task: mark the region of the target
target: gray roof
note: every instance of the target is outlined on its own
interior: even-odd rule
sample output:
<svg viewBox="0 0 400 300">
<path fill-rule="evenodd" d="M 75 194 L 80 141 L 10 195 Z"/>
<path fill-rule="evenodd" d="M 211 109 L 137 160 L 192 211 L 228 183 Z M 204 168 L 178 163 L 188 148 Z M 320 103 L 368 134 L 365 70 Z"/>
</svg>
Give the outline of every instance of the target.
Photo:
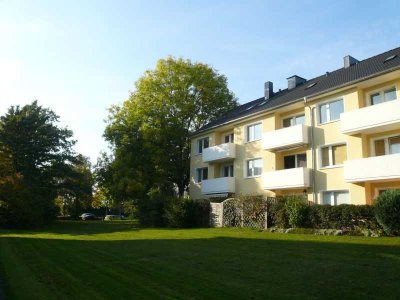
<svg viewBox="0 0 400 300">
<path fill-rule="evenodd" d="M 395 70 L 400 68 L 400 47 L 361 61 L 347 68 L 343 68 L 336 70 L 306 81 L 293 89 L 287 89 L 274 93 L 272 97 L 267 100 L 263 97 L 241 105 L 236 108 L 229 111 L 225 114 L 213 121 L 207 124 L 193 134 L 197 134 L 243 117 L 257 113 L 271 110 L 275 108 L 303 100 L 303 98 L 327 92 L 333 89 L 348 85 L 362 80 Z"/>
</svg>

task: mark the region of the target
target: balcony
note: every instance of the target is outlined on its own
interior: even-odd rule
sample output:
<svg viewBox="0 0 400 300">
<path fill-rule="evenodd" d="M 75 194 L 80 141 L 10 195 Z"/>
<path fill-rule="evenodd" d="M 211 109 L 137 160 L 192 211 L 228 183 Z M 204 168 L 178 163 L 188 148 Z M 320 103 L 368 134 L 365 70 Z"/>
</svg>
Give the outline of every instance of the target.
<svg viewBox="0 0 400 300">
<path fill-rule="evenodd" d="M 203 180 L 201 184 L 201 190 L 202 194 L 214 194 L 231 193 L 235 193 L 235 178 L 233 177 L 220 177 L 222 178 L 217 178 L 213 179 Z"/>
<path fill-rule="evenodd" d="M 360 182 L 385 180 L 400 179 L 400 154 L 393 154 L 389 155 L 385 155 L 381 156 L 358 159 L 345 161 L 344 164 L 344 180 L 351 183 Z"/>
<path fill-rule="evenodd" d="M 268 190 L 285 189 L 289 189 L 306 188 L 310 186 L 310 179 L 311 169 L 302 167 L 300 168 L 296 168 L 280 170 L 276 171 L 266 172 L 263 175 L 263 183 L 264 189 Z"/>
<path fill-rule="evenodd" d="M 308 126 L 301 124 L 293 126 L 264 133 L 263 138 L 263 149 L 273 151 L 277 151 L 282 150 L 299 147 L 308 144 L 309 140 L 308 131 Z"/>
<path fill-rule="evenodd" d="M 346 112 L 341 114 L 341 132 L 345 134 L 350 134 L 367 133 L 367 134 L 395 129 L 398 129 L 400 125 L 400 100 L 394 100 L 392 101 L 362 108 L 354 111 Z"/>
<path fill-rule="evenodd" d="M 203 152 L 202 156 L 203 158 L 203 162 L 209 162 L 207 163 L 216 162 L 221 162 L 230 160 L 235 159 L 236 155 L 236 148 L 234 143 L 226 143 L 222 144 L 204 149 Z"/>
</svg>

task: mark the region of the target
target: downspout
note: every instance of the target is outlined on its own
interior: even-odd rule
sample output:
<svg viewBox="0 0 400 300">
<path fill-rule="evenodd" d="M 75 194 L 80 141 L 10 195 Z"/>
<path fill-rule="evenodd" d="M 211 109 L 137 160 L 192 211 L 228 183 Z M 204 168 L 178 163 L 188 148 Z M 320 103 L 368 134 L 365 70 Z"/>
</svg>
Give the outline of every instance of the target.
<svg viewBox="0 0 400 300">
<path fill-rule="evenodd" d="M 312 185 L 312 200 L 315 205 L 316 203 L 316 183 L 315 185 L 316 179 L 316 170 L 315 165 L 316 167 L 315 153 L 314 136 L 314 132 L 315 122 L 314 113 L 315 107 L 311 107 L 307 105 L 307 97 L 304 97 L 304 103 L 305 107 L 308 107 L 310 111 L 311 125 L 311 144 L 312 164 L 312 179 L 311 177 Z"/>
</svg>

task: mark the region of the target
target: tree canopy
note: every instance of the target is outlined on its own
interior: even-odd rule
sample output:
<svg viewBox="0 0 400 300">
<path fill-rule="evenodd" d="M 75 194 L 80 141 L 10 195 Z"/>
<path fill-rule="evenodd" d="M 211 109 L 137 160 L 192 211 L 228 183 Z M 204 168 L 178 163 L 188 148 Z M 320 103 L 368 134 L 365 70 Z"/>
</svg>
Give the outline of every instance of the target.
<svg viewBox="0 0 400 300">
<path fill-rule="evenodd" d="M 15 227 L 29 227 L 38 226 L 52 221 L 55 217 L 57 212 L 54 201 L 65 187 L 65 183 L 68 178 L 76 178 L 77 170 L 74 174 L 74 169 L 79 160 L 72 148 L 75 142 L 72 138 L 72 131 L 57 125 L 59 118 L 51 109 L 40 107 L 35 100 L 32 104 L 23 106 L 12 106 L 4 116 L 0 117 L 0 225 Z"/>
<path fill-rule="evenodd" d="M 200 63 L 194 63 L 189 60 L 170 58 L 159 60 L 154 70 L 148 70 L 135 84 L 135 89 L 127 100 L 120 106 L 113 106 L 110 110 L 108 122 L 104 135 L 105 139 L 111 144 L 112 154 L 105 163 L 104 156 L 98 170 L 103 176 L 107 175 L 108 190 L 113 190 L 113 195 L 123 200 L 130 199 L 144 195 L 152 188 L 160 189 L 164 193 L 173 193 L 176 189 L 181 196 L 189 185 L 190 153 L 190 135 L 204 125 L 220 116 L 237 105 L 236 96 L 227 88 L 227 79 L 210 66 Z"/>
</svg>

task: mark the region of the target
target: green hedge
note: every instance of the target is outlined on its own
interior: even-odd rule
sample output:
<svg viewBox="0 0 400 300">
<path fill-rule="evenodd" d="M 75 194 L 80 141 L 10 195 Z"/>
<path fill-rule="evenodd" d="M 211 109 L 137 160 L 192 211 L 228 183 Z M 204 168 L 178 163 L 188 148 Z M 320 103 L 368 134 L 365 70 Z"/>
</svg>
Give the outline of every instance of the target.
<svg viewBox="0 0 400 300">
<path fill-rule="evenodd" d="M 375 214 L 378 221 L 382 226 L 386 233 L 390 235 L 400 234 L 400 190 L 388 190 L 382 194 L 376 199 L 374 207 Z"/>
<path fill-rule="evenodd" d="M 346 229 L 350 230 L 361 229 L 379 229 L 380 226 L 375 217 L 373 206 L 365 205 L 347 205 L 345 204 L 336 206 L 326 205 L 319 205 L 309 204 L 303 197 L 295 196 L 286 196 L 278 198 L 273 202 L 269 204 L 268 208 L 269 226 L 275 226 L 281 228 L 285 228 L 292 227 L 296 228 L 335 229 Z"/>
<path fill-rule="evenodd" d="M 210 218 L 210 200 L 204 199 L 194 200 L 190 198 L 181 197 L 177 198 L 175 197 L 173 198 L 169 198 L 165 209 L 164 218 L 168 227 L 188 228 L 199 227 L 209 227 Z"/>
</svg>

